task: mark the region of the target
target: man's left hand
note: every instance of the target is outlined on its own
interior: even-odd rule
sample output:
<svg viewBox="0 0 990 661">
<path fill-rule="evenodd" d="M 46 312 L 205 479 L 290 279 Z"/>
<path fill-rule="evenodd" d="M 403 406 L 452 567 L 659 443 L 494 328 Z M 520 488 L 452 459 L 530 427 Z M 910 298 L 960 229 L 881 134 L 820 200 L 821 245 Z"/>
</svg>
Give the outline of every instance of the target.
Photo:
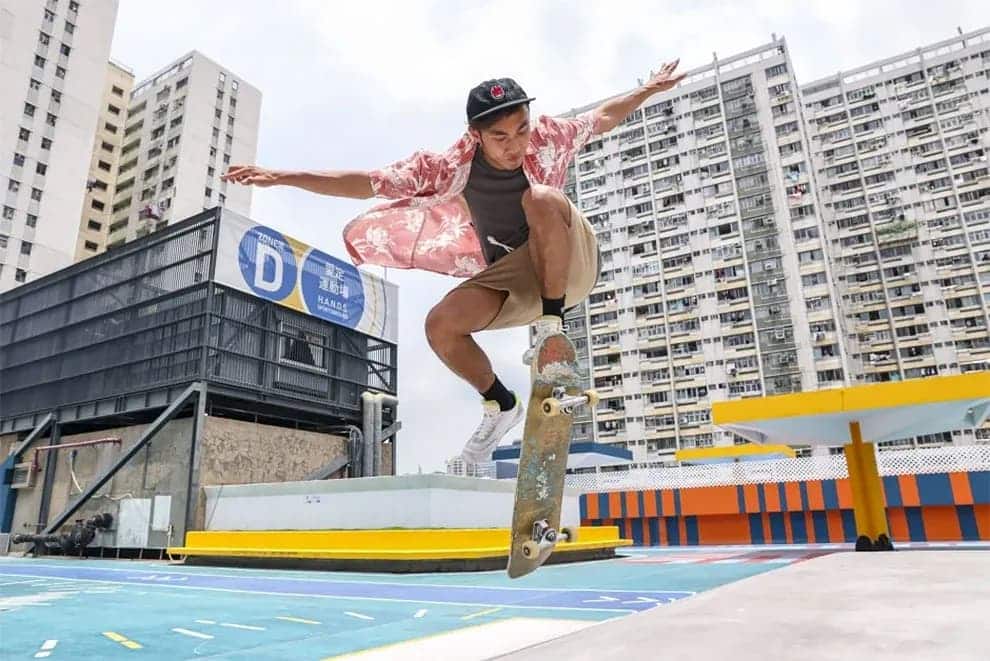
<svg viewBox="0 0 990 661">
<path fill-rule="evenodd" d="M 686 77 L 686 73 L 677 74 L 675 71 L 679 63 L 679 59 L 672 62 L 664 63 L 659 72 L 655 73 L 651 71 L 650 78 L 644 87 L 654 93 L 668 90 L 674 87 Z"/>
</svg>

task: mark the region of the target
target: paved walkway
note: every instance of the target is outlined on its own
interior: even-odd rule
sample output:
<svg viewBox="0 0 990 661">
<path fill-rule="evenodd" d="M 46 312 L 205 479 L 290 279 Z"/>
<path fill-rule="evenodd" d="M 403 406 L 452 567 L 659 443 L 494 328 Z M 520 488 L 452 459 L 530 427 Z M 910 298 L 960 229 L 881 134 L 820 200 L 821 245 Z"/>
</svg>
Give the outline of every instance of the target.
<svg viewBox="0 0 990 661">
<path fill-rule="evenodd" d="M 837 553 L 727 585 L 671 605 L 585 629 L 574 634 L 499 657 L 509 660 L 533 659 L 534 652 L 543 658 L 604 661 L 649 658 L 683 659 L 696 658 L 731 658 L 737 661 L 773 659 L 860 659 L 901 661 L 911 659 L 966 661 L 988 659 L 987 615 L 990 611 L 990 550 L 908 550 L 891 553 Z"/>
</svg>

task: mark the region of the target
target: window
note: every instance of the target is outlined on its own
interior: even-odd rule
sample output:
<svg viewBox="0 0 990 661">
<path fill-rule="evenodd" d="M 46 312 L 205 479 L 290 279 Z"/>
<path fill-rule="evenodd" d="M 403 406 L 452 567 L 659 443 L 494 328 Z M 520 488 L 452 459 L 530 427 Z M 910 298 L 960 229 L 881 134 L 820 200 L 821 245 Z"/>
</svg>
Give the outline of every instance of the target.
<svg viewBox="0 0 990 661">
<path fill-rule="evenodd" d="M 19 192 L 20 182 L 9 178 L 8 183 L 8 190 L 12 192 Z"/>
<path fill-rule="evenodd" d="M 69 56 L 71 53 L 71 48 L 65 44 L 62 44 L 60 50 L 61 54 L 65 56 Z"/>
<path fill-rule="evenodd" d="M 31 199 L 37 201 L 41 201 L 42 197 L 42 190 L 37 188 L 32 188 L 31 195 Z"/>
<path fill-rule="evenodd" d="M 50 126 L 55 127 L 56 125 L 57 119 L 56 115 L 52 114 L 53 113 L 48 113 L 46 119 L 46 123 Z"/>
<path fill-rule="evenodd" d="M 96 210 L 102 211 L 105 209 L 105 205 L 103 202 L 96 200 L 92 200 L 91 205 L 92 208 Z"/>
<path fill-rule="evenodd" d="M 239 86 L 238 81 L 234 80 L 232 80 L 231 87 L 232 85 L 232 89 L 235 93 L 238 90 Z"/>
<path fill-rule="evenodd" d="M 22 283 L 26 281 L 26 272 L 22 269 L 16 269 L 15 274 L 15 281 Z"/>
<path fill-rule="evenodd" d="M 65 68 L 57 65 L 56 70 L 56 77 L 61 78 L 65 78 L 67 72 Z"/>
<path fill-rule="evenodd" d="M 212 195 L 212 190 L 210 187 L 206 187 L 205 190 L 205 197 L 210 198 Z"/>
<path fill-rule="evenodd" d="M 55 90 L 54 89 L 51 93 L 51 100 L 56 103 L 60 103 L 61 101 L 61 93 Z"/>
<path fill-rule="evenodd" d="M 215 168 L 211 166 L 212 167 L 208 167 L 207 172 L 208 177 L 213 177 L 215 174 Z"/>
<path fill-rule="evenodd" d="M 317 333 L 310 332 L 287 325 L 283 325 L 279 361 L 298 364 L 323 369 L 325 365 L 324 337 Z"/>
<path fill-rule="evenodd" d="M 74 32 L 75 25 L 72 23 L 66 20 L 65 25 L 65 32 L 71 34 L 75 33 Z"/>
<path fill-rule="evenodd" d="M 46 58 L 36 55 L 34 61 L 35 66 L 43 69 L 46 64 Z"/>
<path fill-rule="evenodd" d="M 120 116 L 121 109 L 111 104 L 108 104 L 108 111 L 112 114 L 116 116 Z"/>
<path fill-rule="evenodd" d="M 14 218 L 15 210 L 13 207 L 4 206 L 3 208 L 2 215 L 3 219 L 7 220 L 11 220 Z"/>
<path fill-rule="evenodd" d="M 45 175 L 47 171 L 47 164 L 42 163 L 38 162 L 36 166 L 36 173 L 40 175 Z"/>
<path fill-rule="evenodd" d="M 42 85 L 41 81 L 31 78 L 29 84 L 30 89 L 35 90 L 40 90 Z"/>
<path fill-rule="evenodd" d="M 110 153 L 114 153 L 114 146 L 111 144 L 106 142 L 102 142 L 101 147 L 101 149 Z"/>
<path fill-rule="evenodd" d="M 98 245 L 94 242 L 90 241 L 86 241 L 84 245 L 85 245 L 85 249 L 92 252 L 96 252 L 98 249 Z"/>
<path fill-rule="evenodd" d="M 104 129 L 111 133 L 116 134 L 118 131 L 118 127 L 108 122 L 107 121 L 104 125 Z"/>
<path fill-rule="evenodd" d="M 226 196 L 222 193 L 218 195 L 219 203 L 222 207 L 224 205 L 226 200 Z"/>
<path fill-rule="evenodd" d="M 13 162 L 15 166 L 23 166 L 25 162 L 25 156 L 21 154 L 15 153 L 14 155 Z"/>
<path fill-rule="evenodd" d="M 30 139 L 31 132 L 24 128 L 19 128 L 19 140 L 26 141 Z"/>
<path fill-rule="evenodd" d="M 30 117 L 34 117 L 36 108 L 35 106 L 29 103 L 25 103 L 24 110 L 24 115 Z"/>
<path fill-rule="evenodd" d="M 221 84 L 225 83 L 226 79 L 226 76 L 224 72 L 220 72 L 218 78 L 218 82 Z"/>
<path fill-rule="evenodd" d="M 69 4 L 69 10 L 73 12 L 78 12 L 79 8 L 79 4 L 80 3 L 75 0 L 71 0 Z"/>
<path fill-rule="evenodd" d="M 112 86 L 112 92 L 115 96 L 122 97 L 123 95 L 123 89 L 120 88 L 116 86 Z"/>
<path fill-rule="evenodd" d="M 37 224 L 38 217 L 36 215 L 28 213 L 26 217 L 26 226 L 34 228 Z"/>
<path fill-rule="evenodd" d="M 89 230 L 100 231 L 102 228 L 102 224 L 93 219 L 89 219 L 87 226 Z"/>
<path fill-rule="evenodd" d="M 41 145 L 42 150 L 51 150 L 52 140 L 48 138 L 42 138 Z"/>
<path fill-rule="evenodd" d="M 31 243 L 26 241 L 21 241 L 20 254 L 28 256 L 32 253 L 32 247 L 33 247 Z"/>
<path fill-rule="evenodd" d="M 188 84 L 188 76 L 178 81 L 175 86 L 176 90 L 180 89 L 184 87 Z"/>
<path fill-rule="evenodd" d="M 101 160 L 102 161 L 98 161 L 98 168 L 107 172 L 110 172 L 111 168 L 111 164 Z"/>
</svg>

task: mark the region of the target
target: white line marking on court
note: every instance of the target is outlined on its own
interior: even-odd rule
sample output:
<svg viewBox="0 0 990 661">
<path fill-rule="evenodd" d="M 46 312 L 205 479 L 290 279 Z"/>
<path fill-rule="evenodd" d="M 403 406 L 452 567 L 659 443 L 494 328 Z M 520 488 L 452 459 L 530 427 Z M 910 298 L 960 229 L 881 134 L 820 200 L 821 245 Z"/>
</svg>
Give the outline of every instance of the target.
<svg viewBox="0 0 990 661">
<path fill-rule="evenodd" d="M 34 658 L 46 658 L 51 655 L 51 651 L 57 646 L 58 640 L 46 640 L 41 647 L 39 652 L 35 653 Z"/>
<path fill-rule="evenodd" d="M 314 625 L 318 625 L 322 624 L 321 622 L 302 618 L 298 618 L 289 616 L 276 616 L 275 619 L 306 624 Z"/>
<path fill-rule="evenodd" d="M 417 618 L 422 618 L 429 611 L 426 609 L 420 609 L 415 613 L 414 617 Z"/>
<path fill-rule="evenodd" d="M 202 633 L 181 628 L 172 628 L 171 631 L 184 635 L 198 638 L 203 639 L 213 639 L 214 636 L 207 634 Z"/>
<path fill-rule="evenodd" d="M 194 621 L 197 622 L 195 623 L 212 625 L 216 624 L 216 622 L 211 620 L 205 620 L 199 619 Z"/>
<path fill-rule="evenodd" d="M 440 601 L 428 599 L 391 598 L 381 597 L 360 597 L 340 595 L 325 595 L 308 593 L 276 592 L 257 590 L 248 590 L 162 583 L 149 583 L 144 585 L 167 589 L 198 590 L 237 594 L 261 595 L 281 597 L 298 597 L 328 599 L 333 600 L 423 604 L 446 606 L 463 606 L 492 607 L 492 603 L 449 601 Z M 507 604 L 500 607 L 518 610 L 563 611 L 604 611 L 612 613 L 621 612 L 633 613 L 635 609 L 630 609 L 563 606 L 544 606 Z M 100 582 L 125 586 L 134 584 L 129 582 L 100 579 Z M 671 591 L 667 594 L 676 594 L 693 595 L 693 592 Z M 21 574 L 5 573 L 10 576 L 30 576 Z M 641 592 L 631 590 L 613 591 L 616 592 Z M 399 584 L 408 586 L 418 584 Z M 515 589 L 533 589 L 531 588 L 511 588 Z"/>
<path fill-rule="evenodd" d="M 510 591 L 529 591 L 538 590 L 542 592 L 587 592 L 597 589 L 547 587 L 536 588 L 504 586 L 480 586 L 465 584 L 454 584 L 413 583 L 392 581 L 369 581 L 356 578 L 343 580 L 319 579 L 306 577 L 302 578 L 283 576 L 260 576 L 261 580 L 292 581 L 310 583 L 342 583 L 351 584 L 356 583 L 376 585 L 394 585 L 406 587 L 414 586 L 474 589 L 482 587 L 487 590 Z M 628 593 L 661 592 L 668 594 L 679 594 L 692 595 L 696 593 L 689 591 L 667 590 L 620 590 L 607 589 L 611 593 Z M 188 572 L 188 575 L 234 579 L 239 578 L 235 575 L 201 572 Z M 136 570 L 107 567 L 99 567 L 98 571 L 126 572 L 133 575 Z M 118 582 L 105 579 L 77 579 L 65 577 L 60 580 L 85 580 L 93 582 L 112 583 Z M 48 565 L 31 563 L 31 566 L 65 569 L 65 565 Z M 18 574 L 4 571 L 1 575 L 18 576 L 32 576 L 29 574 Z M 121 582 L 125 585 L 133 585 L 133 583 Z M 250 591 L 259 594 L 264 592 Z M 135 580 L 151 580 L 139 578 Z M 171 587 L 185 587 L 175 585 Z M 162 571 L 156 574 L 161 575 Z"/>
<path fill-rule="evenodd" d="M 373 620 L 376 618 L 366 615 L 350 611 L 345 611 L 344 614 L 355 618 L 367 620 Z"/>
<path fill-rule="evenodd" d="M 591 599 L 583 600 L 582 603 L 593 603 L 616 602 L 620 600 L 614 597 L 606 596 L 601 596 L 595 599 Z"/>
<path fill-rule="evenodd" d="M 230 623 L 221 623 L 220 626 L 245 630 L 264 631 L 267 629 L 264 627 L 249 625 L 245 625 Z"/>
</svg>

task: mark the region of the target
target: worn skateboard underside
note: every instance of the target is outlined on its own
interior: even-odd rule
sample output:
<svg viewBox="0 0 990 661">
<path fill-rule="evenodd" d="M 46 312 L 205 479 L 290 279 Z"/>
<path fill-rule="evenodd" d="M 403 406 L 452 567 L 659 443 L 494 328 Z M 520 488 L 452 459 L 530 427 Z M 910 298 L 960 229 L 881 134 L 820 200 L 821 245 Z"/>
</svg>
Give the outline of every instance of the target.
<svg viewBox="0 0 990 661">
<path fill-rule="evenodd" d="M 580 395 L 582 391 L 577 366 L 574 346 L 565 335 L 547 338 L 535 360 L 532 389 L 527 410 L 517 480 L 508 571 L 508 575 L 513 578 L 532 572 L 544 562 L 552 549 L 530 559 L 523 556 L 522 545 L 532 538 L 534 522 L 546 519 L 552 528 L 560 530 L 561 505 L 571 433 L 573 416 L 565 413 L 553 416 L 546 416 L 542 410 L 543 399 L 553 396 L 554 387 L 563 387 L 568 395 Z"/>
</svg>

